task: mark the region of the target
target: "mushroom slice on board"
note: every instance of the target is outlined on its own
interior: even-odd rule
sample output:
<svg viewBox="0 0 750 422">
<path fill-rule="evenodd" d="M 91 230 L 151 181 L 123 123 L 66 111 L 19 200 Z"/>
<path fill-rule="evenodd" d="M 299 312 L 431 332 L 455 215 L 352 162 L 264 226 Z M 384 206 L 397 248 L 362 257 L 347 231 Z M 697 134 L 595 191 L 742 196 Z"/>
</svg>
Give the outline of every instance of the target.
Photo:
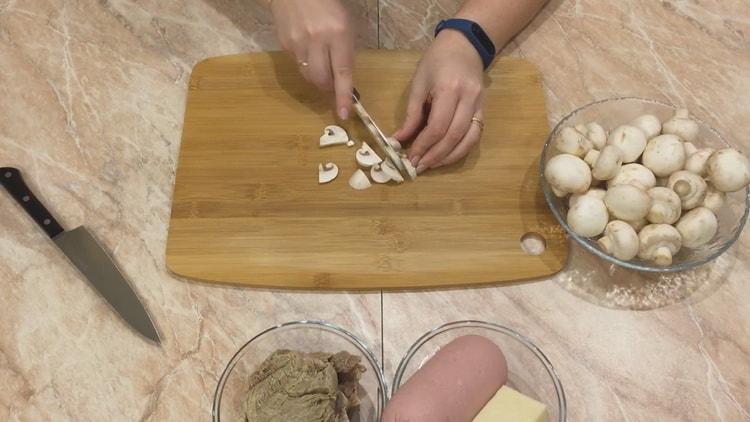
<svg viewBox="0 0 750 422">
<path fill-rule="evenodd" d="M 389 182 L 391 179 L 391 175 L 383 168 L 386 167 L 382 164 L 376 164 L 371 167 L 370 172 L 370 176 L 373 181 L 377 183 L 381 183 L 381 184 Z"/>
<path fill-rule="evenodd" d="M 353 189 L 358 190 L 363 190 L 367 189 L 371 187 L 370 181 L 365 173 L 359 168 L 349 179 L 349 184 Z"/>
<path fill-rule="evenodd" d="M 361 146 L 356 152 L 356 160 L 359 165 L 363 167 L 369 168 L 373 166 L 382 162 L 382 160 L 372 148 L 367 143 L 363 141 Z"/>
<path fill-rule="evenodd" d="M 328 146 L 345 144 L 349 141 L 349 137 L 344 129 L 338 126 L 334 125 L 330 125 L 325 128 L 323 134 L 320 138 L 320 147 L 326 147 Z"/>
<path fill-rule="evenodd" d="M 319 164 L 318 171 L 319 169 L 319 176 L 318 178 L 319 184 L 324 184 L 329 182 L 333 180 L 337 177 L 339 170 L 337 166 L 333 163 L 330 162 L 325 164 Z"/>
</svg>

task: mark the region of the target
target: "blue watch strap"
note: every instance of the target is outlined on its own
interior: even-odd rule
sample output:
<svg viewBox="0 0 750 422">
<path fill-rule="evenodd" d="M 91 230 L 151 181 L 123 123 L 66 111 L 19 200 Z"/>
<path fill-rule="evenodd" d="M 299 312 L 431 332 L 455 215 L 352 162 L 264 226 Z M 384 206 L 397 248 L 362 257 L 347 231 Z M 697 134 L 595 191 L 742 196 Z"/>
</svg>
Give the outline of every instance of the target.
<svg viewBox="0 0 750 422">
<path fill-rule="evenodd" d="M 479 24 L 467 19 L 453 18 L 440 21 L 436 27 L 435 32 L 435 37 L 444 29 L 453 29 L 462 33 L 470 42 L 475 48 L 481 57 L 485 71 L 494 59 L 496 52 L 494 44 Z"/>
</svg>

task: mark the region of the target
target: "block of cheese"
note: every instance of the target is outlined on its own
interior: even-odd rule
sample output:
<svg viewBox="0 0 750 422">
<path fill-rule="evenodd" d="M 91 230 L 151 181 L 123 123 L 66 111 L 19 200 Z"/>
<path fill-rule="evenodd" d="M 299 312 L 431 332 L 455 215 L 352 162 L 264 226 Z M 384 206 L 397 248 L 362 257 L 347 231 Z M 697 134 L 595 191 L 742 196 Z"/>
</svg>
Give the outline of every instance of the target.
<svg viewBox="0 0 750 422">
<path fill-rule="evenodd" d="M 548 413 L 545 405 L 533 399 L 526 396 L 507 386 L 503 386 L 485 406 L 473 420 L 473 422 L 548 422 Z"/>
</svg>

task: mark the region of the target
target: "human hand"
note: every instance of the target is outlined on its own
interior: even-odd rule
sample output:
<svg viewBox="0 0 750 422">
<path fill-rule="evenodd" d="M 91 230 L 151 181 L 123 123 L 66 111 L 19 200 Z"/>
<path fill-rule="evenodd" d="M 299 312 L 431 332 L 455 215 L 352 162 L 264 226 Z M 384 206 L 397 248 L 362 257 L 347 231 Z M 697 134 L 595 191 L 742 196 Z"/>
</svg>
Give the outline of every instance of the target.
<svg viewBox="0 0 750 422">
<path fill-rule="evenodd" d="M 271 7 L 277 27 L 278 37 L 283 48 L 293 54 L 299 64 L 302 75 L 309 81 L 321 89 L 335 92 L 337 113 L 341 119 L 347 119 L 352 102 L 352 77 L 354 54 L 353 36 L 346 11 L 338 0 L 272 0 Z"/>
<path fill-rule="evenodd" d="M 408 157 L 418 172 L 454 163 L 464 157 L 479 140 L 482 132 L 482 111 L 484 92 L 483 81 L 483 64 L 481 58 L 469 41 L 461 33 L 451 30 L 443 30 L 436 38 L 419 63 L 412 80 L 405 120 L 400 128 L 393 134 L 399 141 L 414 140 L 409 150 Z M 477 118 L 478 122 L 471 120 Z"/>
</svg>

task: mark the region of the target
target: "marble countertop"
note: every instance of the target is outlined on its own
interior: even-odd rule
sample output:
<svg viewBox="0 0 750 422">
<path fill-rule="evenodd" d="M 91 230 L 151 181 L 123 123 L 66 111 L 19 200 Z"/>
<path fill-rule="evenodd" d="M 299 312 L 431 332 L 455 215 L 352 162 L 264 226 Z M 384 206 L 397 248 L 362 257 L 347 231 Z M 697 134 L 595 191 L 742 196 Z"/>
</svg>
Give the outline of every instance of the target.
<svg viewBox="0 0 750 422">
<path fill-rule="evenodd" d="M 163 335 L 163 348 L 154 347 L 131 333 L 6 194 L 0 194 L 0 421 L 206 421 L 217 380 L 233 352 L 258 331 L 280 322 L 305 318 L 327 319 L 359 334 L 380 353 L 389 380 L 408 346 L 425 330 L 450 320 L 476 318 L 508 325 L 536 340 L 557 368 L 567 393 L 570 421 L 750 421 L 750 230 L 746 230 L 735 246 L 715 262 L 697 270 L 674 275 L 646 276 L 606 266 L 575 246 L 567 269 L 547 280 L 504 287 L 399 293 L 323 293 L 273 291 L 211 286 L 174 278 L 165 270 L 165 242 L 187 84 L 191 68 L 200 59 L 211 56 L 277 48 L 269 13 L 252 0 L 198 0 L 186 2 L 151 0 L 0 0 L 0 162 L 23 168 L 31 184 L 69 228 L 85 223 L 111 252 L 152 312 Z M 555 0 L 503 53 L 523 57 L 538 65 L 543 73 L 550 123 L 586 102 L 631 94 L 686 106 L 735 144 L 750 152 L 750 5 L 747 0 L 624 0 L 615 2 Z M 425 48 L 435 23 L 458 8 L 456 0 L 347 0 L 357 26 L 357 42 L 360 47 Z"/>
</svg>

